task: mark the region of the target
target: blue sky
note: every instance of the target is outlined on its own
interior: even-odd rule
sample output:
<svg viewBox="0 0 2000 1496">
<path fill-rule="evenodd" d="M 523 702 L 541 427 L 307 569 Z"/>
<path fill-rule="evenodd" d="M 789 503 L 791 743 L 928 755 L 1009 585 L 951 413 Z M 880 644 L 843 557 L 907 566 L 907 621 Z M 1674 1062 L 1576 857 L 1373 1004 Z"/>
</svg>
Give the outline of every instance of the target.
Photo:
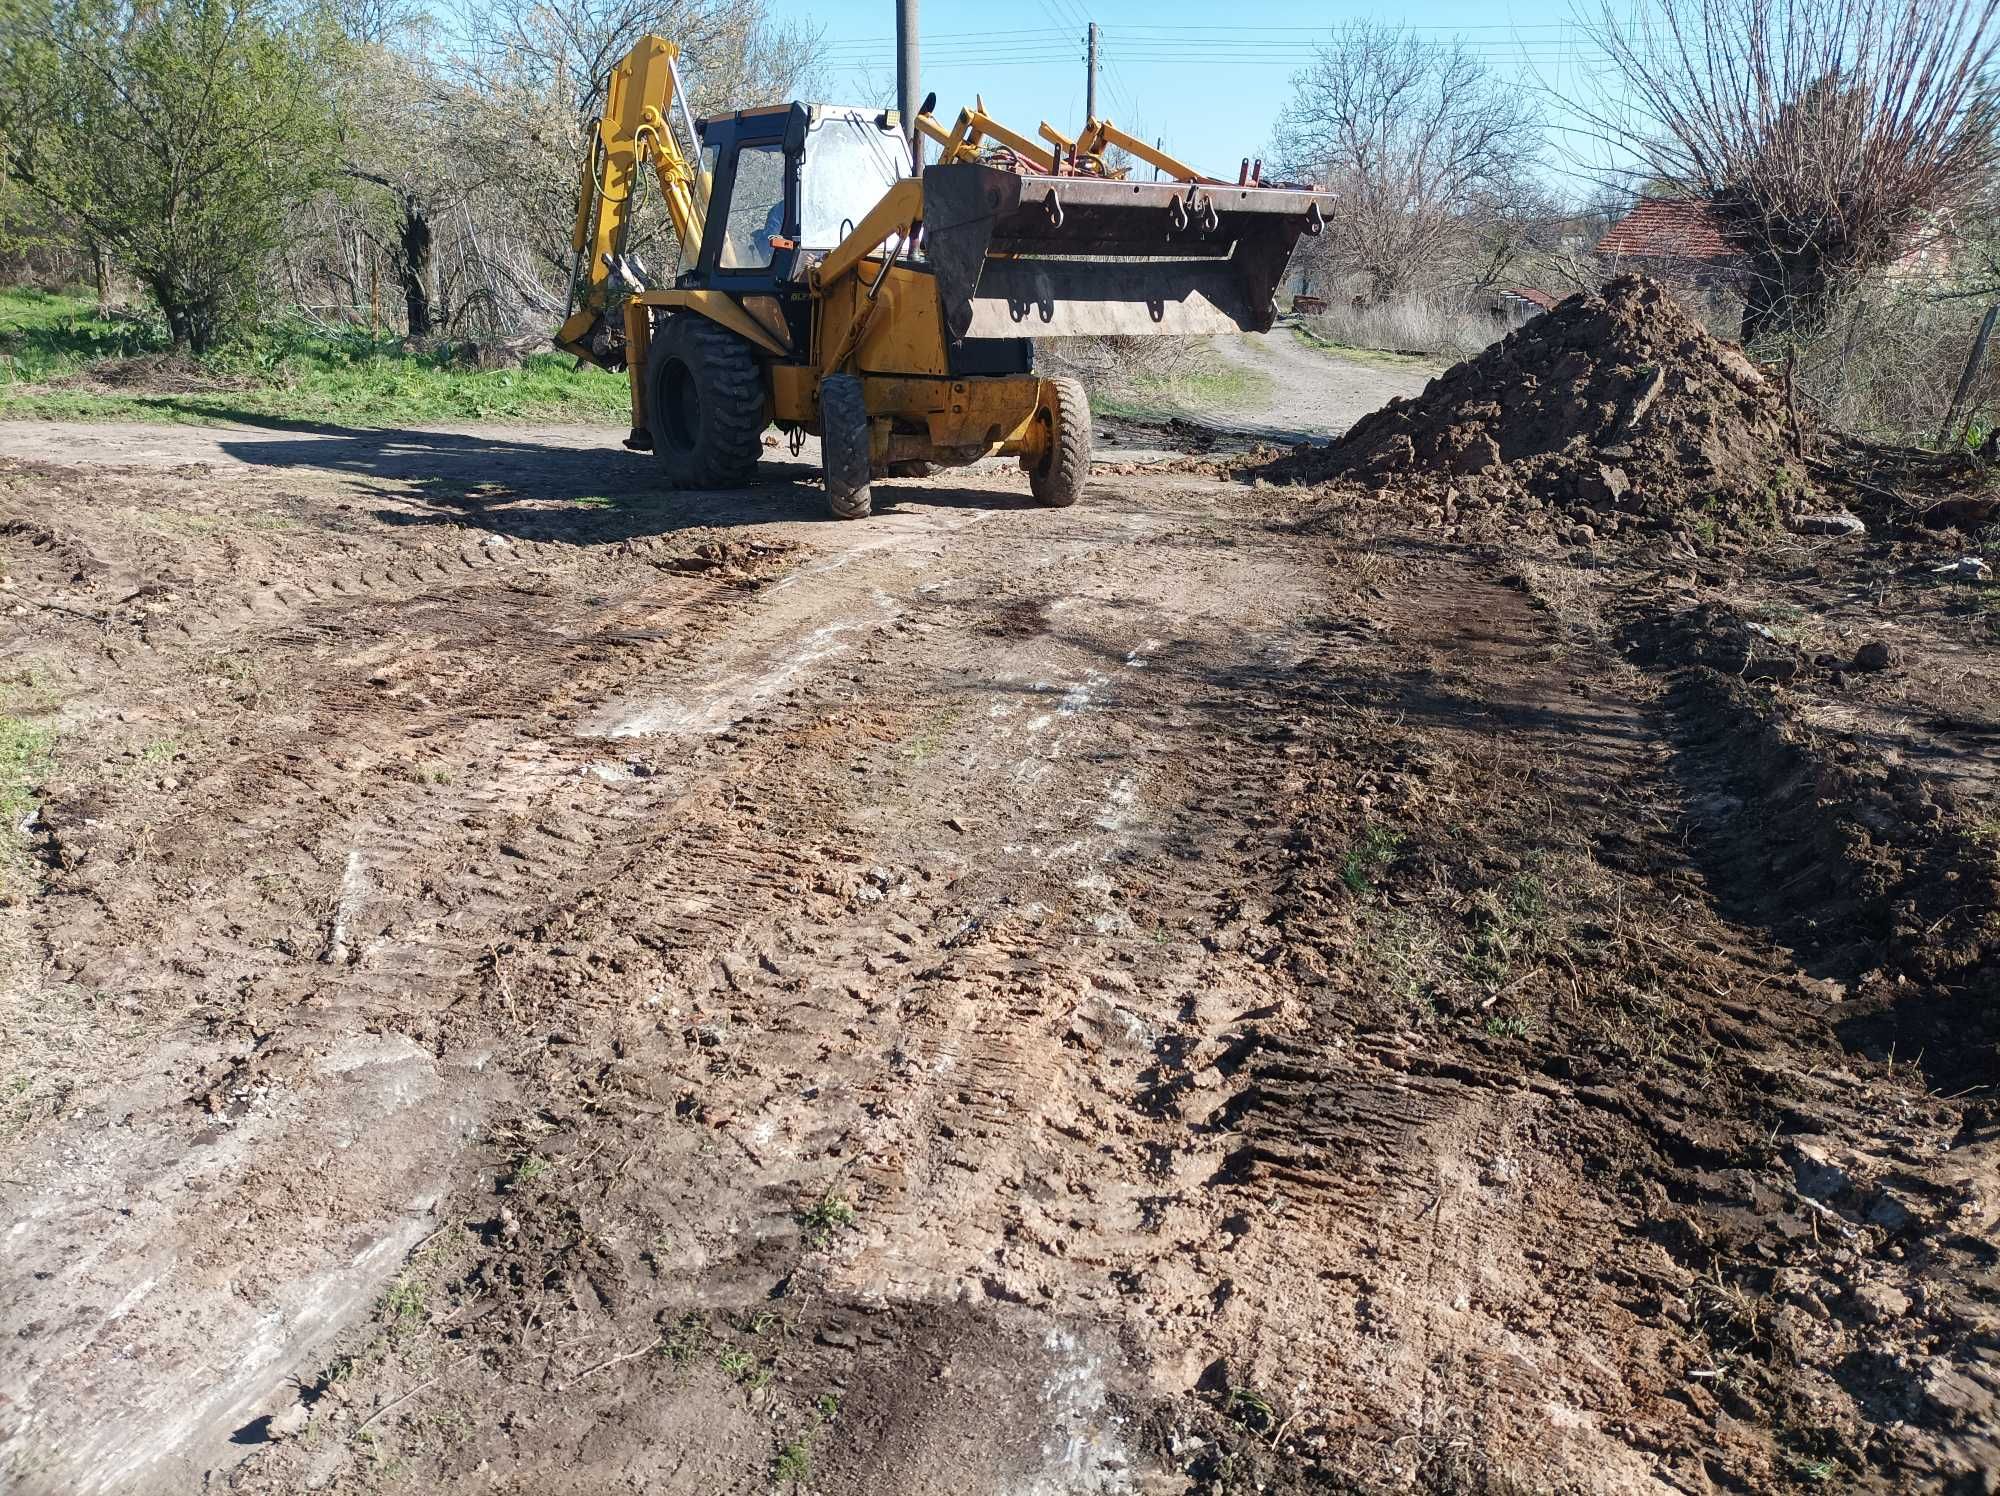
<svg viewBox="0 0 2000 1496">
<path fill-rule="evenodd" d="M 1167 149 L 1210 174 L 1233 176 L 1241 157 L 1263 155 L 1293 73 L 1333 25 L 1355 18 L 1401 22 L 1463 41 L 1503 77 L 1523 88 L 1549 88 L 1551 114 L 1595 72 L 1568 0 L 1449 0 L 1406 12 L 1336 4 L 1307 6 L 1275 0 L 1236 0 L 1223 6 L 1186 0 L 1033 0 L 1004 8 L 955 0 L 922 0 L 922 86 L 939 94 L 939 115 L 947 119 L 981 91 L 991 113 L 1031 134 L 1042 118 L 1073 134 L 1085 114 L 1083 35 L 1088 19 L 1102 28 L 1099 112 L 1147 137 L 1165 137 Z M 869 103 L 894 90 L 894 0 L 774 0 L 774 15 L 824 26 L 830 100 Z"/>
</svg>

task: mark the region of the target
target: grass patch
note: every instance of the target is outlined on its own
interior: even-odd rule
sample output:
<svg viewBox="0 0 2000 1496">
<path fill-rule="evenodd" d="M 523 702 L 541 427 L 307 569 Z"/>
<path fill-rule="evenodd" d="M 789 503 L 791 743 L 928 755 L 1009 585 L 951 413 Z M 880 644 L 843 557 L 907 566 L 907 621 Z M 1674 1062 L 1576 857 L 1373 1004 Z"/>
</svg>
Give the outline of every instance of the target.
<svg viewBox="0 0 2000 1496">
<path fill-rule="evenodd" d="M 773 1458 L 771 1473 L 774 1484 L 781 1487 L 788 1483 L 796 1487 L 803 1487 L 810 1482 L 813 1472 L 812 1453 L 814 1441 L 824 1427 L 833 1422 L 839 1415 L 839 1399 L 828 1392 L 817 1399 L 812 1420 L 803 1430 L 777 1448 Z"/>
<path fill-rule="evenodd" d="M 1229 1388 L 1223 1410 L 1225 1416 L 1252 1433 L 1269 1437 L 1276 1432 L 1280 1423 L 1277 1412 L 1269 1399 L 1254 1388 L 1238 1386 Z"/>
<path fill-rule="evenodd" d="M 383 1311 L 392 1336 L 407 1334 L 421 1327 L 427 1317 L 428 1305 L 428 1291 L 418 1272 L 413 1270 L 399 1277 L 391 1286 L 384 1299 Z"/>
<path fill-rule="evenodd" d="M 1394 859 L 1402 845 L 1402 838 L 1385 827 L 1364 824 L 1360 838 L 1344 856 L 1341 877 L 1349 892 L 1358 897 L 1368 893 L 1374 888 L 1374 880 Z"/>
<path fill-rule="evenodd" d="M 808 1246 L 817 1249 L 826 1246 L 837 1230 L 852 1226 L 858 1218 L 853 1204 L 831 1189 L 798 1215 L 802 1235 Z"/>
<path fill-rule="evenodd" d="M 1275 387 L 1269 375 L 1226 362 L 1210 348 L 1204 347 L 1165 372 L 1142 375 L 1122 381 L 1099 381 L 1091 396 L 1095 413 L 1133 420 L 1158 422 L 1180 415 L 1218 408 L 1253 409 L 1268 404 Z"/>
<path fill-rule="evenodd" d="M 812 1474 L 811 1446 L 809 1438 L 802 1435 L 781 1446 L 773 1460 L 772 1478 L 779 1486 L 788 1483 L 803 1485 L 810 1481 Z"/>
<path fill-rule="evenodd" d="M 506 1187 L 509 1192 L 517 1192 L 533 1184 L 547 1173 L 551 1166 L 549 1160 L 539 1155 L 530 1154 L 518 1159 L 510 1172 Z"/>
<path fill-rule="evenodd" d="M 27 855 L 24 826 L 37 809 L 33 791 L 50 767 L 55 733 L 48 727 L 16 716 L 0 715 L 0 878 L 18 872 Z"/>
<path fill-rule="evenodd" d="M 1548 890 L 1542 880 L 1524 872 L 1509 879 L 1498 888 L 1483 890 L 1477 897 L 1473 911 L 1471 936 L 1463 957 L 1470 975 L 1493 989 L 1505 984 L 1517 958 L 1539 948 L 1544 942 L 1549 912 Z"/>
<path fill-rule="evenodd" d="M 759 1364 L 755 1356 L 738 1348 L 727 1347 L 717 1353 L 717 1365 L 722 1372 L 736 1382 L 757 1389 L 767 1384 L 770 1377 L 769 1369 Z"/>
<path fill-rule="evenodd" d="M 481 370 L 458 367 L 446 352 L 409 352 L 399 340 L 359 330 L 327 331 L 299 321 L 279 322 L 196 358 L 178 359 L 154 378 L 144 368 L 122 372 L 129 388 L 69 384 L 79 376 L 117 372 L 113 362 L 166 354 L 170 346 L 163 323 L 144 313 L 98 318 L 89 298 L 17 289 L 0 291 L 0 416 L 13 418 L 159 420 L 197 423 L 278 420 L 395 428 L 440 423 L 540 417 L 618 423 L 629 411 L 626 380 L 552 353 L 530 355 L 519 369 Z"/>
<path fill-rule="evenodd" d="M 1419 353 L 1405 352 L 1340 343 L 1319 335 L 1302 323 L 1292 323 L 1291 332 L 1299 343 L 1336 361 L 1412 370 L 1438 370 L 1438 361 L 1435 357 Z"/>
<path fill-rule="evenodd" d="M 691 1366 L 700 1358 L 706 1346 L 708 1337 L 706 1325 L 698 1315 L 688 1312 L 664 1339 L 662 1351 L 675 1365 L 684 1368 Z"/>
</svg>

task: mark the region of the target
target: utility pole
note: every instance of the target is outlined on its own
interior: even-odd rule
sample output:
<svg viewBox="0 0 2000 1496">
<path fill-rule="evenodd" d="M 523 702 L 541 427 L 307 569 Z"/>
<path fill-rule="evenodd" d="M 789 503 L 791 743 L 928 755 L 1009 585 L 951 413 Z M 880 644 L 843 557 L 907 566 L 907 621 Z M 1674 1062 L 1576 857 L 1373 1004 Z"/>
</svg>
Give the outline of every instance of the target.
<svg viewBox="0 0 2000 1496">
<path fill-rule="evenodd" d="M 922 167 L 922 142 L 915 125 L 919 109 L 919 35 L 918 0 L 896 0 L 897 69 L 897 100 L 902 126 L 910 143 L 913 172 Z"/>
<path fill-rule="evenodd" d="M 1087 74 L 1086 119 L 1092 121 L 1097 120 L 1097 89 L 1099 38 L 1099 27 L 1095 21 L 1089 21 L 1086 41 L 1087 51 Z"/>
</svg>

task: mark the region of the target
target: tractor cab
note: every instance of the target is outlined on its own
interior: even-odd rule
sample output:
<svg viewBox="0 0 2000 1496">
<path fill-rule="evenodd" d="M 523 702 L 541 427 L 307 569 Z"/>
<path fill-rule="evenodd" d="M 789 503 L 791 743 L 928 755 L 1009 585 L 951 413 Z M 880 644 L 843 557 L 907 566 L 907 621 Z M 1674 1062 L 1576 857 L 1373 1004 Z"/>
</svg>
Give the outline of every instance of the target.
<svg viewBox="0 0 2000 1496">
<path fill-rule="evenodd" d="M 892 114 L 858 107 L 795 103 L 714 116 L 698 122 L 709 199 L 701 244 L 679 279 L 680 287 L 725 289 L 734 292 L 781 292 L 800 283 L 805 270 L 837 245 L 898 180 L 911 174 L 909 145 Z"/>
</svg>

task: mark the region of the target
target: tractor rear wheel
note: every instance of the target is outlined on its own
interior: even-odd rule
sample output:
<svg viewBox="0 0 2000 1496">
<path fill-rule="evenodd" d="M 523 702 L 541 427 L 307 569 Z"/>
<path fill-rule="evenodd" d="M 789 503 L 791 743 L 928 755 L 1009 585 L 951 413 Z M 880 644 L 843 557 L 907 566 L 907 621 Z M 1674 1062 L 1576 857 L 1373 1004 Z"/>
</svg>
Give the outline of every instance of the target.
<svg viewBox="0 0 2000 1496">
<path fill-rule="evenodd" d="M 1030 475 L 1031 490 L 1039 502 L 1050 507 L 1067 507 L 1077 502 L 1089 478 L 1092 436 L 1091 414 L 1086 391 L 1076 379 L 1064 377 L 1049 381 L 1054 397 L 1048 416 L 1050 427 L 1040 461 L 1021 460 Z"/>
<path fill-rule="evenodd" d="M 847 373 L 825 376 L 820 385 L 820 409 L 822 456 L 828 502 L 832 513 L 843 519 L 866 518 L 872 509 L 869 421 L 860 379 Z"/>
<path fill-rule="evenodd" d="M 752 481 L 760 455 L 767 408 L 764 380 L 750 343 L 696 313 L 675 313 L 656 324 L 647 355 L 646 378 L 647 410 L 653 449 L 671 485 L 680 488 L 722 488 L 742 486 Z"/>
</svg>

